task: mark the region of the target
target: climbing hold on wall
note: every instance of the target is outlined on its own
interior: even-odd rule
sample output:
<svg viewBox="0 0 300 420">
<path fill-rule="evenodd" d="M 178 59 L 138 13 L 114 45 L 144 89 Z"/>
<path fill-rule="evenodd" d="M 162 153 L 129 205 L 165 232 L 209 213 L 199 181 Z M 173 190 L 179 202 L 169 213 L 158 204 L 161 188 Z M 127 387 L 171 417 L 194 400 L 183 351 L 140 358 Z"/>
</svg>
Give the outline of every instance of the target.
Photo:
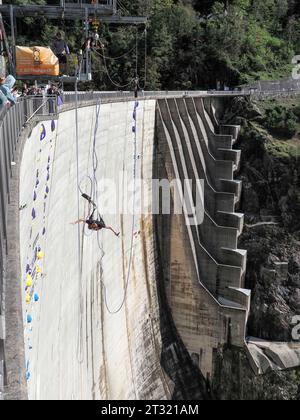
<svg viewBox="0 0 300 420">
<path fill-rule="evenodd" d="M 37 178 L 35 187 L 37 188 L 39 184 L 39 180 Z"/>
<path fill-rule="evenodd" d="M 46 129 L 44 125 L 45 124 L 41 124 L 40 133 L 40 141 L 44 140 L 46 136 Z"/>
<path fill-rule="evenodd" d="M 31 269 L 29 264 L 27 264 L 26 267 L 26 273 L 30 273 L 31 275 Z"/>
<path fill-rule="evenodd" d="M 45 235 L 46 231 L 46 228 L 44 226 L 42 233 L 42 235 Z"/>
<path fill-rule="evenodd" d="M 135 133 L 136 133 L 136 127 L 134 125 L 132 128 L 132 132 Z"/>
<path fill-rule="evenodd" d="M 37 265 L 36 268 L 36 273 L 39 274 L 41 273 L 41 269 L 39 265 Z"/>
<path fill-rule="evenodd" d="M 31 300 L 30 294 L 27 293 L 25 298 L 26 302 L 26 304 L 29 304 Z"/>
<path fill-rule="evenodd" d="M 51 130 L 52 132 L 55 131 L 56 125 L 55 126 L 55 122 L 53 119 L 51 122 Z"/>
<path fill-rule="evenodd" d="M 36 191 L 34 191 L 33 201 L 36 201 L 37 197 Z"/>
<path fill-rule="evenodd" d="M 48 186 L 46 186 L 46 194 L 50 193 L 48 192 L 50 191 Z"/>
<path fill-rule="evenodd" d="M 34 295 L 34 301 L 37 302 L 39 301 L 39 296 L 36 292 Z"/>
<path fill-rule="evenodd" d="M 44 252 L 40 251 L 38 251 L 37 253 L 37 257 L 40 261 L 41 260 L 44 258 Z"/>
<path fill-rule="evenodd" d="M 36 217 L 36 212 L 34 208 L 32 210 L 32 219 L 35 219 Z"/>
<path fill-rule="evenodd" d="M 50 175 L 48 171 L 46 180 L 49 181 L 50 177 Z"/>
<path fill-rule="evenodd" d="M 26 287 L 31 287 L 33 283 L 33 280 L 31 275 L 29 274 L 27 274 L 26 281 Z"/>
<path fill-rule="evenodd" d="M 31 315 L 29 313 L 27 316 L 27 323 L 30 324 L 32 323 L 33 319 Z"/>
<path fill-rule="evenodd" d="M 26 381 L 29 381 L 30 379 L 30 375 L 31 377 L 30 372 L 27 371 L 26 374 Z"/>
</svg>

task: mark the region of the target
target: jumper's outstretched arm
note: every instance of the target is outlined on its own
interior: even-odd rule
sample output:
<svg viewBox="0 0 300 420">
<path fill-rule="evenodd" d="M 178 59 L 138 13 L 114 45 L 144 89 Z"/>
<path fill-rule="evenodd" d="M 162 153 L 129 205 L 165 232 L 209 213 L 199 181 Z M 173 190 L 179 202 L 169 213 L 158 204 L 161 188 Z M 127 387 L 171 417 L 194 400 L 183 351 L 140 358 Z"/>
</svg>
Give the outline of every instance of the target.
<svg viewBox="0 0 300 420">
<path fill-rule="evenodd" d="M 79 223 L 84 223 L 87 221 L 83 219 L 80 219 L 76 221 L 71 223 L 72 225 L 81 224 Z"/>
<path fill-rule="evenodd" d="M 120 235 L 120 231 L 118 234 L 111 226 L 107 226 L 106 228 L 105 226 L 105 229 L 110 230 L 115 234 L 115 236 L 119 237 Z"/>
</svg>

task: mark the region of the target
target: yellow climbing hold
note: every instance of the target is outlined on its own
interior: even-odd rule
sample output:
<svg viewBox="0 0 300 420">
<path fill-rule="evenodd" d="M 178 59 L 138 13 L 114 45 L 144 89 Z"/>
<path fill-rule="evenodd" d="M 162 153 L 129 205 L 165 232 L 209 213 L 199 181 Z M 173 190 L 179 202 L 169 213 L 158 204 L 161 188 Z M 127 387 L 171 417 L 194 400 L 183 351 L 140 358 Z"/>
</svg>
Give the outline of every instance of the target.
<svg viewBox="0 0 300 420">
<path fill-rule="evenodd" d="M 40 251 L 37 253 L 37 257 L 40 261 L 41 260 L 44 258 L 44 252 Z"/>
<path fill-rule="evenodd" d="M 37 265 L 36 268 L 36 273 L 39 274 L 41 273 L 41 269 L 39 265 Z"/>
<path fill-rule="evenodd" d="M 28 273 L 26 281 L 26 285 L 27 287 L 31 287 L 33 283 L 33 280 L 31 275 L 29 274 Z"/>
<path fill-rule="evenodd" d="M 26 297 L 26 303 L 29 304 L 31 300 L 31 298 L 29 294 L 27 292 Z"/>
</svg>

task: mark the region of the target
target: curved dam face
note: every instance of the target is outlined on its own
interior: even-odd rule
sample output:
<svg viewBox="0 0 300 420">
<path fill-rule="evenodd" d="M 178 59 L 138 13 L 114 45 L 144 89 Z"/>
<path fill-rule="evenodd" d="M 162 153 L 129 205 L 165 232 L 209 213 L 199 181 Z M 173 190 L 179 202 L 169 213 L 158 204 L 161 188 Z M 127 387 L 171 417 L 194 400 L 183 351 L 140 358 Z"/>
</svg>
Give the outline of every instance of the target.
<svg viewBox="0 0 300 420">
<path fill-rule="evenodd" d="M 148 216 L 132 216 L 132 199 L 138 207 L 142 196 L 150 198 L 146 207 L 151 205 L 151 188 L 136 185 L 135 198 L 126 191 L 135 178 L 152 179 L 154 133 L 155 123 L 155 101 L 147 100 L 139 103 L 127 102 L 85 107 L 78 110 L 78 148 L 76 141 L 76 128 L 75 109 L 60 113 L 58 121 L 47 121 L 38 123 L 25 143 L 21 167 L 20 182 L 20 237 L 24 326 L 28 394 L 30 399 L 162 399 L 171 398 L 172 386 L 160 363 L 161 346 L 153 241 L 153 225 L 150 207 Z M 74 227 L 71 222 L 88 217 L 92 207 L 81 197 L 78 186 L 89 195 L 95 182 L 94 174 L 97 180 L 105 179 L 111 182 L 98 198 L 99 210 L 108 225 L 121 232 L 118 239 L 111 231 L 91 232 L 82 224 Z M 119 190 L 113 191 L 113 185 L 120 186 Z M 115 212 L 116 206 L 123 211 Z"/>
<path fill-rule="evenodd" d="M 16 153 L 7 153 L 0 161 L 1 172 L 15 161 L 10 192 L 10 207 L 8 213 L 8 249 L 5 277 L 5 324 L 2 312 L 0 335 L 3 345 L 6 375 L 6 399 L 86 400 L 196 400 L 218 398 L 215 394 L 221 376 L 220 363 L 226 350 L 232 358 L 226 369 L 237 372 L 235 354 L 239 354 L 238 382 L 243 384 L 243 368 L 247 370 L 251 383 L 264 371 L 290 369 L 298 366 L 298 353 L 287 343 L 274 343 L 252 338 L 251 342 L 245 340 L 252 293 L 245 288 L 247 252 L 238 246 L 244 223 L 244 215 L 238 212 L 242 190 L 241 181 L 237 180 L 241 162 L 241 153 L 236 147 L 240 126 L 218 124 L 228 100 L 195 93 L 177 93 L 144 97 L 138 101 L 113 94 L 97 101 L 96 97 L 80 101 L 77 109 L 71 98 L 60 110 L 55 121 L 44 114 L 25 126 L 18 139 Z M 92 216 L 99 219 L 101 214 L 107 228 L 97 232 L 89 230 L 85 222 Z M 188 193 L 181 191 L 181 208 L 177 209 L 180 186 L 184 188 L 186 179 L 192 183 Z M 82 196 L 88 194 L 97 205 L 94 212 L 92 203 Z M 17 116 L 18 107 L 18 103 L 11 111 Z M 21 289 L 16 281 L 21 272 Z M 6 124 L 3 139 L 8 140 Z M 263 353 L 267 347 L 270 360 Z M 10 146 L 6 140 L 4 150 Z"/>
<path fill-rule="evenodd" d="M 25 142 L 20 171 L 20 253 L 22 276 L 22 294 L 28 399 L 146 399 L 210 399 L 209 383 L 213 374 L 216 349 L 232 344 L 241 348 L 245 347 L 245 334 L 250 294 L 243 289 L 246 254 L 237 248 L 237 238 L 243 227 L 243 215 L 234 212 L 240 196 L 240 183 L 234 180 L 234 172 L 238 169 L 240 154 L 232 148 L 238 132 L 237 127 L 222 127 L 226 134 L 215 134 L 217 121 L 211 104 L 200 97 L 186 99 L 178 98 L 107 103 L 82 104 L 76 112 L 74 104 L 66 107 L 59 113 L 58 120 L 37 122 Z M 153 179 L 168 181 L 202 180 L 204 205 L 201 220 L 194 224 L 187 221 L 189 215 L 185 202 L 181 214 L 156 215 L 157 199 Z M 98 210 L 107 225 L 121 234 L 117 237 L 112 230 L 90 231 L 84 222 L 92 213 L 94 206 L 82 197 L 85 192 L 97 202 Z M 196 205 L 194 186 L 189 198 Z M 174 192 L 171 188 L 171 208 L 175 201 Z M 80 220 L 84 223 L 72 224 Z"/>
</svg>

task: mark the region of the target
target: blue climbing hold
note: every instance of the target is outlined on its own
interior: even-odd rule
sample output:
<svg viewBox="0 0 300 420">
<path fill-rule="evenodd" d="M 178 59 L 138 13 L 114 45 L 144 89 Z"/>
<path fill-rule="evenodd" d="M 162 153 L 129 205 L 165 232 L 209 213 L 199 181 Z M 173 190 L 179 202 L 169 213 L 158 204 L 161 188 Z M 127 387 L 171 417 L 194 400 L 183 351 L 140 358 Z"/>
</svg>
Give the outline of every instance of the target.
<svg viewBox="0 0 300 420">
<path fill-rule="evenodd" d="M 37 302 L 39 301 L 39 296 L 36 292 L 34 295 L 34 301 Z"/>
<path fill-rule="evenodd" d="M 52 132 L 55 131 L 56 125 L 55 126 L 55 122 L 53 119 L 51 122 L 51 130 Z"/>
<path fill-rule="evenodd" d="M 32 323 L 33 319 L 31 315 L 29 313 L 27 316 L 27 323 L 30 324 Z"/>
<path fill-rule="evenodd" d="M 46 186 L 46 194 L 50 193 L 48 192 L 50 191 L 48 186 Z"/>
<path fill-rule="evenodd" d="M 34 208 L 32 210 L 32 219 L 35 219 L 36 217 L 36 212 Z"/>
<path fill-rule="evenodd" d="M 45 235 L 46 231 L 46 228 L 44 226 L 42 233 L 42 235 Z"/>
<path fill-rule="evenodd" d="M 41 126 L 40 137 L 40 141 L 43 141 L 45 139 L 46 135 L 46 129 L 43 123 Z"/>
<path fill-rule="evenodd" d="M 26 381 L 29 381 L 30 379 L 30 375 L 31 377 L 30 372 L 27 371 L 26 374 Z"/>
<path fill-rule="evenodd" d="M 36 201 L 37 197 L 36 191 L 34 191 L 33 201 Z"/>
<path fill-rule="evenodd" d="M 136 133 L 136 127 L 134 125 L 132 128 L 132 132 L 135 133 Z"/>
<path fill-rule="evenodd" d="M 49 181 L 50 177 L 50 176 L 49 172 L 48 172 L 46 180 Z"/>
<path fill-rule="evenodd" d="M 31 271 L 30 265 L 28 263 L 26 266 L 26 274 L 30 273 Z"/>
<path fill-rule="evenodd" d="M 39 179 L 37 179 L 36 182 L 36 188 L 39 184 Z"/>
</svg>

